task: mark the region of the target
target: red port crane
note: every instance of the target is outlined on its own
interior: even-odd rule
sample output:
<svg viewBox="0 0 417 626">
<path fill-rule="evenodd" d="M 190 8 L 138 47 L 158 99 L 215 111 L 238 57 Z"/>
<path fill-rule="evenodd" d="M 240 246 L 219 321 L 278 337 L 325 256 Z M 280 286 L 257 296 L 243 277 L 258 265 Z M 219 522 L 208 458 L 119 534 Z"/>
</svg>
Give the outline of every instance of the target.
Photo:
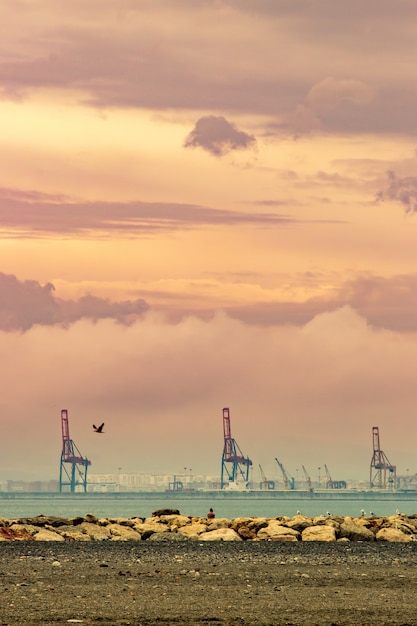
<svg viewBox="0 0 417 626">
<path fill-rule="evenodd" d="M 238 475 L 242 478 L 246 486 L 249 480 L 249 472 L 252 462 L 249 458 L 244 456 L 237 443 L 231 435 L 230 413 L 229 408 L 223 408 L 223 422 L 224 444 L 222 457 L 221 476 L 221 486 L 222 490 L 228 484 L 237 482 Z"/>
<path fill-rule="evenodd" d="M 76 445 L 70 437 L 69 432 L 68 411 L 64 408 L 61 412 L 62 442 L 62 449 L 60 463 L 60 469 L 59 488 L 60 492 L 64 492 L 64 487 L 69 487 L 70 492 L 75 493 L 77 485 L 81 485 L 84 492 L 87 492 L 87 470 L 89 465 L 91 465 L 91 461 L 86 458 L 82 457 Z"/>
<path fill-rule="evenodd" d="M 373 454 L 370 466 L 370 488 L 388 489 L 392 490 L 396 488 L 396 467 L 391 464 L 386 455 L 380 448 L 379 427 L 372 427 L 373 447 Z"/>
</svg>

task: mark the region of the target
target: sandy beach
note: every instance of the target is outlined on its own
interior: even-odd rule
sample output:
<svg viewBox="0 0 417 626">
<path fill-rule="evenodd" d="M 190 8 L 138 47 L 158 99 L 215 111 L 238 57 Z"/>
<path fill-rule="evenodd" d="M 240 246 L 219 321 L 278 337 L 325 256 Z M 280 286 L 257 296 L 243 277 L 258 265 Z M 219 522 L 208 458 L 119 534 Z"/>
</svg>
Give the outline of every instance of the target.
<svg viewBox="0 0 417 626">
<path fill-rule="evenodd" d="M 177 625 L 248 626 L 311 626 L 315 624 L 328 626 L 367 625 L 417 626 L 417 547 L 416 543 L 324 542 L 164 542 L 23 542 L 0 543 L 0 622 L 3 626 L 30 625 L 83 624 L 153 626 Z"/>
</svg>

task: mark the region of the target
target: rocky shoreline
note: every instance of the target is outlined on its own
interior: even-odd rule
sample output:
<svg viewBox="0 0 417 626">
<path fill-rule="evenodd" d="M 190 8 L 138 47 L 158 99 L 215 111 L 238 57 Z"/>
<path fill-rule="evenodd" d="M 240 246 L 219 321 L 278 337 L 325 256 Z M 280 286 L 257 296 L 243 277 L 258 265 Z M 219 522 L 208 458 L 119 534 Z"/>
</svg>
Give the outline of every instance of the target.
<svg viewBox="0 0 417 626">
<path fill-rule="evenodd" d="M 61 542 L 84 541 L 181 541 L 197 540 L 201 542 L 214 541 L 271 541 L 304 542 L 318 541 L 327 542 L 362 541 L 369 542 L 411 542 L 417 539 L 417 514 L 407 516 L 400 513 L 383 517 L 363 515 L 359 517 L 325 515 L 312 518 L 299 513 L 293 517 L 279 516 L 273 518 L 257 517 L 243 517 L 232 519 L 223 518 L 211 519 L 182 515 L 177 509 L 161 509 L 153 512 L 150 518 L 135 517 L 129 518 L 98 518 L 90 513 L 83 517 L 66 518 L 44 515 L 28 518 L 10 519 L 0 518 L 0 541 L 52 541 Z"/>
</svg>

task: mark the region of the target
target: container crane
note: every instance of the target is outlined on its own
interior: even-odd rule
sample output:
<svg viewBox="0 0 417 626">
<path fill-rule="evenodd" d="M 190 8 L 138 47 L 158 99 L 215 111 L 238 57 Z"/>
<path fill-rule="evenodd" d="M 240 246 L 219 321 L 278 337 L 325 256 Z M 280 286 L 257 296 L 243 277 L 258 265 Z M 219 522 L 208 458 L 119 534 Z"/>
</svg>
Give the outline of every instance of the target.
<svg viewBox="0 0 417 626">
<path fill-rule="evenodd" d="M 84 493 L 87 491 L 87 473 L 88 467 L 92 462 L 86 458 L 82 457 L 76 445 L 70 437 L 69 432 L 68 411 L 64 408 L 61 412 L 62 442 L 62 449 L 60 463 L 59 492 L 63 492 L 63 487 L 69 487 L 70 492 L 75 493 L 77 485 L 81 485 Z"/>
<path fill-rule="evenodd" d="M 306 469 L 303 464 L 302 467 L 302 468 L 305 480 L 306 486 L 309 492 L 311 492 L 313 491 L 311 478 Z"/>
<path fill-rule="evenodd" d="M 276 457 L 275 460 L 279 467 L 281 471 L 283 477 L 284 485 L 284 489 L 286 490 L 290 490 L 288 489 L 294 490 L 295 488 L 295 482 L 294 477 L 289 477 L 287 472 L 284 467 Z"/>
<path fill-rule="evenodd" d="M 275 482 L 272 480 L 268 480 L 265 475 L 262 467 L 259 463 L 260 475 L 261 473 L 261 480 L 262 478 L 260 485 L 261 489 L 266 489 L 271 490 L 275 489 Z"/>
<path fill-rule="evenodd" d="M 370 488 L 388 489 L 392 490 L 396 488 L 396 467 L 391 464 L 386 455 L 380 448 L 379 427 L 372 427 L 373 447 L 373 454 L 370 466 Z"/>
<path fill-rule="evenodd" d="M 326 488 L 331 489 L 345 489 L 347 488 L 347 484 L 345 480 L 333 480 L 328 469 L 326 464 L 324 464 L 325 473 L 326 477 Z"/>
<path fill-rule="evenodd" d="M 326 464 L 324 464 L 324 467 L 326 479 L 326 488 L 333 488 L 333 481 L 330 474 Z"/>
<path fill-rule="evenodd" d="M 229 408 L 223 408 L 223 415 L 224 448 L 223 448 L 221 472 L 221 489 L 228 485 L 237 483 L 238 476 L 243 479 L 246 487 L 249 480 L 249 472 L 252 462 L 248 457 L 244 457 L 236 441 L 232 438 L 231 433 L 230 413 Z M 225 478 L 227 475 L 227 481 Z"/>
</svg>

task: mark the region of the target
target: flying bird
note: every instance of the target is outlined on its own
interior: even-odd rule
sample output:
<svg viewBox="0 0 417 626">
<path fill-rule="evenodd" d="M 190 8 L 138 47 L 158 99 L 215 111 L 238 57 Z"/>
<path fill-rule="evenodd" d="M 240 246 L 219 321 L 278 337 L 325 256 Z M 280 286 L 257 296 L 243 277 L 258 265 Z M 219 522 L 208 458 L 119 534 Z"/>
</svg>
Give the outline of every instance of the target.
<svg viewBox="0 0 417 626">
<path fill-rule="evenodd" d="M 96 433 L 101 433 L 101 435 L 104 431 L 103 432 L 104 423 L 103 423 L 99 426 L 97 426 L 93 424 L 93 428 Z"/>
</svg>

